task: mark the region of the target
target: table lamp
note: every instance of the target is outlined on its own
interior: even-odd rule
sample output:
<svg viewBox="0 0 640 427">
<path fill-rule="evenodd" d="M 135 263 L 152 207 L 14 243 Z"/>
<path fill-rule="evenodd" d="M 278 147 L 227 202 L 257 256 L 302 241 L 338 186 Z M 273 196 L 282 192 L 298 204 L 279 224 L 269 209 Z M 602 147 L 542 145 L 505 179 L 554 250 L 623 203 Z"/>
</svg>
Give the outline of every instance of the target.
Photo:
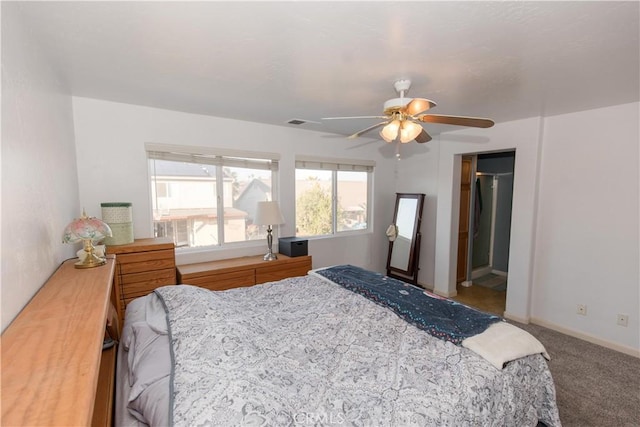
<svg viewBox="0 0 640 427">
<path fill-rule="evenodd" d="M 277 202 L 275 201 L 262 201 L 257 204 L 256 214 L 254 220 L 254 224 L 259 225 L 267 225 L 267 236 L 268 250 L 263 259 L 267 261 L 277 260 L 277 256 L 272 251 L 272 244 L 273 240 L 272 231 L 272 226 L 282 224 L 285 222 Z"/>
<path fill-rule="evenodd" d="M 106 259 L 98 256 L 94 252 L 93 242 L 103 238 L 112 236 L 112 231 L 108 225 L 98 218 L 87 216 L 85 211 L 83 210 L 82 216 L 73 220 L 72 222 L 68 224 L 63 233 L 63 243 L 74 243 L 82 241 L 84 245 L 85 257 L 79 261 L 75 263 L 75 268 L 91 268 L 106 264 Z"/>
</svg>

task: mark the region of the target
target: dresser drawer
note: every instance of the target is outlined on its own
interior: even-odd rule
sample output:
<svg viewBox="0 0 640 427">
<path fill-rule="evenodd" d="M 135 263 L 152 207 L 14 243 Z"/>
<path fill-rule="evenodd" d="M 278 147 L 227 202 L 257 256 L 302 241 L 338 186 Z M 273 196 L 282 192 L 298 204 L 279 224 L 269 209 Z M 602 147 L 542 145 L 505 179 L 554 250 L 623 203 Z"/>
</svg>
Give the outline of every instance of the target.
<svg viewBox="0 0 640 427">
<path fill-rule="evenodd" d="M 179 284 L 188 284 L 214 290 L 224 290 L 233 288 L 250 286 L 271 281 L 275 281 L 290 277 L 303 276 L 312 268 L 312 256 L 304 256 L 292 258 L 279 254 L 277 260 L 269 261 L 264 261 L 263 255 L 227 259 L 177 266 L 177 276 Z"/>
<path fill-rule="evenodd" d="M 141 297 L 151 293 L 156 289 L 168 285 L 173 285 L 173 283 L 167 283 L 166 279 L 164 282 L 142 282 L 130 283 L 122 286 L 122 293 L 124 301 L 129 300 L 134 298 Z"/>
<path fill-rule="evenodd" d="M 311 261 L 309 257 L 305 257 L 305 259 L 269 266 L 260 267 L 256 268 L 256 284 L 264 283 L 272 281 L 276 281 L 292 277 L 305 276 L 311 268 Z"/>
<path fill-rule="evenodd" d="M 148 282 L 138 282 L 140 283 L 135 283 L 124 286 L 123 287 L 124 292 L 123 293 L 125 301 L 133 299 L 138 297 L 147 295 L 157 288 L 163 286 L 163 285 L 152 284 Z"/>
<path fill-rule="evenodd" d="M 175 284 L 175 271 L 174 267 L 169 269 L 160 270 L 124 275 L 121 276 L 121 287 L 123 295 L 127 295 L 134 290 L 140 288 L 141 284 L 151 289 L 166 285 L 171 285 Z"/>
<path fill-rule="evenodd" d="M 141 282 L 152 282 L 161 285 L 176 284 L 176 273 L 175 268 L 166 268 L 162 269 L 140 272 L 141 273 L 122 274 L 120 277 L 120 283 L 124 285 Z"/>
<path fill-rule="evenodd" d="M 160 251 L 155 251 L 136 253 L 117 255 L 117 260 L 119 265 L 120 273 L 122 275 L 175 267 L 175 255 L 173 250 L 158 250 Z"/>
<path fill-rule="evenodd" d="M 218 274 L 219 273 L 213 273 L 210 275 L 191 278 L 183 276 L 181 284 L 188 284 L 206 288 L 212 290 L 224 290 L 239 287 L 251 286 L 255 285 L 255 269 L 248 269 L 231 272 Z"/>
</svg>

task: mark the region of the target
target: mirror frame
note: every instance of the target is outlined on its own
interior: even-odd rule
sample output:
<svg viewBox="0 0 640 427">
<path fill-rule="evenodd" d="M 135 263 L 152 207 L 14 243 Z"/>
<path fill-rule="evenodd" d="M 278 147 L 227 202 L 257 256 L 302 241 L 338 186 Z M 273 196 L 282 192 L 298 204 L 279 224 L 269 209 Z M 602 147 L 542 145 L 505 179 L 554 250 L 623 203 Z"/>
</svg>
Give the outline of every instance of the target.
<svg viewBox="0 0 640 427">
<path fill-rule="evenodd" d="M 416 199 L 416 210 L 414 213 L 414 230 L 410 244 L 409 257 L 408 265 L 406 270 L 397 267 L 391 266 L 391 260 L 394 246 L 394 242 L 390 241 L 387 262 L 387 276 L 391 277 L 417 285 L 419 258 L 421 235 L 420 231 L 425 194 L 421 193 L 396 193 L 396 200 L 393 221 L 393 225 L 397 226 L 398 210 L 401 200 L 406 199 Z"/>
</svg>

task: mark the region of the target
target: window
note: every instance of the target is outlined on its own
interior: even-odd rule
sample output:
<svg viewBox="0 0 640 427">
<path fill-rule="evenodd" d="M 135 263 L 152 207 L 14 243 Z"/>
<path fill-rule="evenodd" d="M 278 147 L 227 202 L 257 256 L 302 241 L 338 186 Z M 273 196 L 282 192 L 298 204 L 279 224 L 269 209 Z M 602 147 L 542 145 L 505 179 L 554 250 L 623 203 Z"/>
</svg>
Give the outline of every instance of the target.
<svg viewBox="0 0 640 427">
<path fill-rule="evenodd" d="M 372 175 L 374 163 L 366 161 L 352 161 L 312 158 L 297 158 L 296 163 L 296 236 L 311 236 L 328 235 L 357 230 L 367 230 L 369 226 L 369 211 Z"/>
<path fill-rule="evenodd" d="M 147 144 L 153 215 L 154 233 L 156 237 L 171 237 L 177 247 L 199 247 L 219 245 L 265 238 L 267 234 L 253 223 L 257 201 L 272 200 L 278 167 L 278 155 L 266 153 L 251 153 L 212 149 L 200 147 L 172 146 L 156 144 Z"/>
</svg>

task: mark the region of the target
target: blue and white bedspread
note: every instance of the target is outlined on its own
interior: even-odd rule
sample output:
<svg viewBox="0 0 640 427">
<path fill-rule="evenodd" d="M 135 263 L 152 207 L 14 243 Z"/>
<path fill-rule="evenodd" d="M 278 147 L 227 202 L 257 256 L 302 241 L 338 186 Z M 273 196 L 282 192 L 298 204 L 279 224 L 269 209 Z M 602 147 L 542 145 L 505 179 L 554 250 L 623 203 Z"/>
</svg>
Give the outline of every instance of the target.
<svg viewBox="0 0 640 427">
<path fill-rule="evenodd" d="M 550 426 L 560 426 L 553 382 L 545 360 L 540 354 L 532 355 L 508 363 L 504 369 L 498 369 L 466 348 L 433 337 L 402 319 L 393 312 L 347 289 L 314 276 L 307 276 L 250 287 L 214 292 L 186 285 L 163 287 L 156 291 L 166 308 L 172 353 L 172 391 L 169 423 L 181 426 L 204 425 L 259 425 L 448 426 L 535 426 L 539 420 Z"/>
<path fill-rule="evenodd" d="M 374 302 L 393 311 L 403 319 L 433 336 L 460 345 L 465 339 L 484 332 L 490 325 L 501 320 L 501 317 L 478 311 L 449 299 L 445 299 L 404 282 L 381 274 L 350 265 L 341 265 L 312 271 L 312 273 L 327 279 L 369 299 Z"/>
</svg>

